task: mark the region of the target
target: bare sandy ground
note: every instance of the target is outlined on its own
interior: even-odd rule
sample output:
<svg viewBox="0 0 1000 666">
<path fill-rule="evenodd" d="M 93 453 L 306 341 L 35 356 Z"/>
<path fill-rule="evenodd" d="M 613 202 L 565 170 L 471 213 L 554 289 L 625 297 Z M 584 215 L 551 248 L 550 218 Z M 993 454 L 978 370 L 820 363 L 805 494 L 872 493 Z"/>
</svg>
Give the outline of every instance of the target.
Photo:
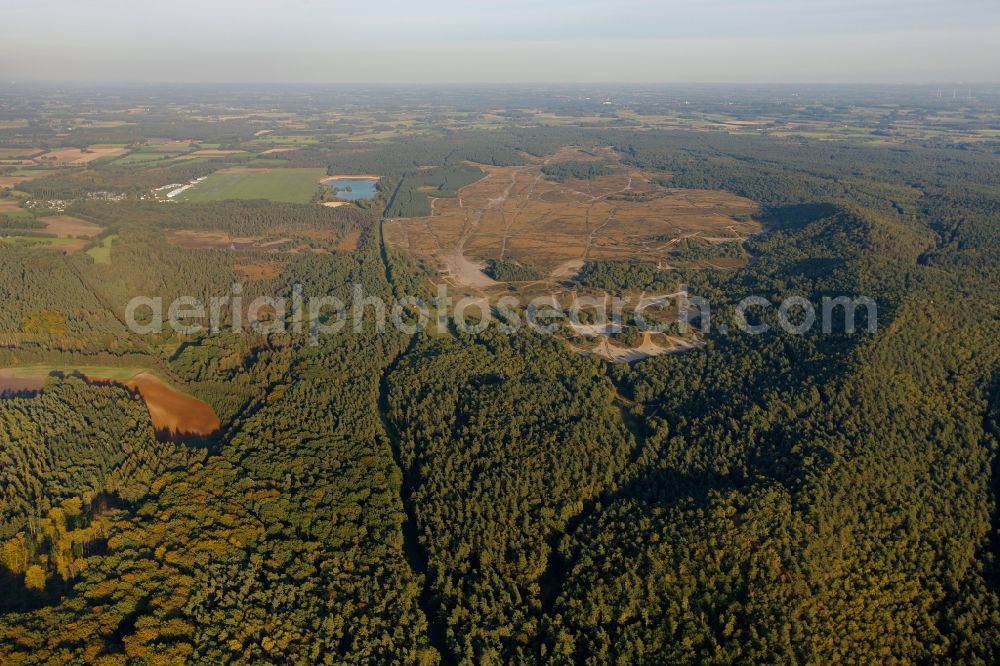
<svg viewBox="0 0 1000 666">
<path fill-rule="evenodd" d="M 576 334 L 591 337 L 610 335 L 621 331 L 621 325 L 612 322 L 603 324 L 593 324 L 587 325 L 570 323 L 570 327 Z"/>
<path fill-rule="evenodd" d="M 662 346 L 655 343 L 651 340 L 652 333 L 643 333 L 643 341 L 641 345 L 634 347 L 621 347 L 611 344 L 608 338 L 604 337 L 592 348 L 574 346 L 575 351 L 594 354 L 612 363 L 629 363 L 664 354 L 686 351 L 703 347 L 705 343 L 695 340 L 686 340 L 672 336 L 668 338 L 671 346 Z"/>
<path fill-rule="evenodd" d="M 551 278 L 556 279 L 566 279 L 575 277 L 582 269 L 584 265 L 584 259 L 573 259 L 562 263 L 553 270 L 551 274 Z"/>
<path fill-rule="evenodd" d="M 446 267 L 445 277 L 449 277 L 459 286 L 478 288 L 490 287 L 499 284 L 483 272 L 485 264 L 472 262 L 463 255 L 459 247 L 454 252 L 441 258 Z"/>
</svg>

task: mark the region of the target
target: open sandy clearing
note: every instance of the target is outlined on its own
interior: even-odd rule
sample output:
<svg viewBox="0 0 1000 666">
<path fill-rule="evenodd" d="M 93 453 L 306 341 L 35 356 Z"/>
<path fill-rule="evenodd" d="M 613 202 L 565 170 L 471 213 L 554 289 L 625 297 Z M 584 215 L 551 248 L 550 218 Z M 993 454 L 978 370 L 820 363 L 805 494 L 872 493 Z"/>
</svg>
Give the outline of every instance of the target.
<svg viewBox="0 0 1000 666">
<path fill-rule="evenodd" d="M 327 176 L 321 179 L 321 183 L 325 183 L 331 181 L 344 179 L 345 180 L 355 179 L 358 180 L 380 180 L 381 176 L 370 174 L 341 174 L 337 175 L 333 175 Z"/>
<path fill-rule="evenodd" d="M 665 340 L 658 342 L 653 341 L 653 334 L 646 331 L 643 335 L 643 342 L 637 347 L 623 347 L 612 344 L 607 337 L 601 337 L 594 347 L 572 346 L 575 351 L 598 356 L 611 363 L 630 363 L 652 357 L 670 353 L 675 353 L 703 347 L 704 343 L 697 340 L 684 339 L 679 337 L 658 335 Z"/>
</svg>

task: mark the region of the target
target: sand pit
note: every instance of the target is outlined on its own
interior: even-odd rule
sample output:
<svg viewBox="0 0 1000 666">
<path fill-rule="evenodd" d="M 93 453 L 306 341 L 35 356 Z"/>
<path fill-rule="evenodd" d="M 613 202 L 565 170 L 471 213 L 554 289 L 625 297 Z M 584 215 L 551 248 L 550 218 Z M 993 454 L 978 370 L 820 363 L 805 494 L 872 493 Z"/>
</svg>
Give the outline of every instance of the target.
<svg viewBox="0 0 1000 666">
<path fill-rule="evenodd" d="M 613 363 L 630 363 L 665 354 L 686 351 L 703 347 L 704 343 L 698 340 L 684 339 L 672 336 L 660 336 L 665 338 L 661 345 L 653 341 L 651 333 L 647 332 L 643 334 L 643 342 L 637 347 L 622 347 L 612 344 L 607 337 L 602 337 L 594 347 L 573 347 L 577 352 L 593 354 Z"/>
<path fill-rule="evenodd" d="M 575 277 L 582 269 L 584 265 L 584 259 L 572 259 L 560 264 L 552 271 L 551 276 L 554 279 L 570 279 Z"/>
</svg>

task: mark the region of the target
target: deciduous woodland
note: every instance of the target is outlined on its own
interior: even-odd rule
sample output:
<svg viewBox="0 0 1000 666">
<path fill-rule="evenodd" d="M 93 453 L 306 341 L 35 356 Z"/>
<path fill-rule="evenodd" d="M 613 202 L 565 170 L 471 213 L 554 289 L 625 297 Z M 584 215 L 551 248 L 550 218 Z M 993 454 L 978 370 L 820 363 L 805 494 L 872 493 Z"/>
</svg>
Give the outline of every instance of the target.
<svg viewBox="0 0 1000 666">
<path fill-rule="evenodd" d="M 986 130 L 1000 119 L 1000 93 L 973 101 L 925 99 L 920 91 L 816 90 L 793 98 L 774 95 L 614 91 L 567 90 L 505 90 L 363 91 L 151 92 L 139 101 L 126 92 L 1 97 L 0 214 L 0 365 L 0 512 L 0 663 L 129 665 L 181 663 L 475 664 L 996 663 L 1000 660 L 1000 587 L 998 518 L 1000 402 L 1000 142 Z M 610 363 L 565 326 L 556 333 L 377 328 L 372 320 L 320 338 L 251 329 L 138 335 L 126 325 L 126 304 L 135 296 L 210 298 L 231 293 L 237 283 L 243 296 L 335 295 L 350 307 L 358 284 L 372 298 L 431 297 L 439 284 L 494 305 L 501 296 L 690 292 L 712 302 L 712 328 L 667 353 Z M 737 304 L 747 296 L 808 299 L 867 296 L 877 304 L 877 325 L 785 332 L 771 309 L 754 314 L 772 328 L 765 336 L 737 333 Z M 157 428 L 143 395 L 124 380 L 142 371 L 210 409 L 218 430 L 180 436 Z M 322 175 L 378 176 L 374 198 L 332 206 Z M 601 344 L 637 349 L 643 338 L 626 311 L 625 331 L 603 335 Z M 253 182 L 225 178 L 250 168 Z"/>
</svg>

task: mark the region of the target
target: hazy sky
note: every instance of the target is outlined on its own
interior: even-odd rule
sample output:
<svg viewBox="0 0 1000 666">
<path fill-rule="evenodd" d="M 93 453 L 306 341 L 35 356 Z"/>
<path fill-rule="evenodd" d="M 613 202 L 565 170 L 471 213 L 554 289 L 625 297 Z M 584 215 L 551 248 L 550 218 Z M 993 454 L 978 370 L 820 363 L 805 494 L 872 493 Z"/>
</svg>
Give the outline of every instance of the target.
<svg viewBox="0 0 1000 666">
<path fill-rule="evenodd" d="M 658 0 L 488 0 L 334 0 L 4 0 L 0 10 L 0 81 L 341 82 L 913 82 L 1000 80 L 1000 0 Z"/>
</svg>

